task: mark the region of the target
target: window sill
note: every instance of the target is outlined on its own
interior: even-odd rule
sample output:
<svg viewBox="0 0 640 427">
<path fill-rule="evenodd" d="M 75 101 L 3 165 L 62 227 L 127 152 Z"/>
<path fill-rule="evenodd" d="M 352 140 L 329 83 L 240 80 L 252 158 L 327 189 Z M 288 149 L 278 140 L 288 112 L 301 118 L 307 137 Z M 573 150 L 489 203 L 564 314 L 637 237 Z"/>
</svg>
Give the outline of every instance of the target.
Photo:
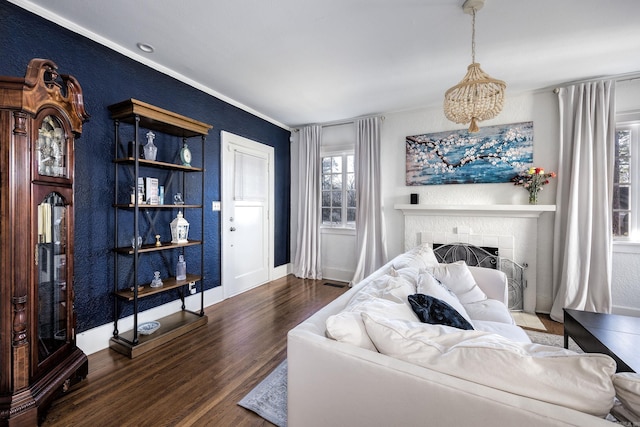
<svg viewBox="0 0 640 427">
<path fill-rule="evenodd" d="M 613 253 L 627 253 L 640 254 L 640 241 L 613 241 Z"/>
<path fill-rule="evenodd" d="M 356 235 L 356 228 L 340 227 L 321 226 L 320 229 L 321 234 L 347 235 Z"/>
</svg>

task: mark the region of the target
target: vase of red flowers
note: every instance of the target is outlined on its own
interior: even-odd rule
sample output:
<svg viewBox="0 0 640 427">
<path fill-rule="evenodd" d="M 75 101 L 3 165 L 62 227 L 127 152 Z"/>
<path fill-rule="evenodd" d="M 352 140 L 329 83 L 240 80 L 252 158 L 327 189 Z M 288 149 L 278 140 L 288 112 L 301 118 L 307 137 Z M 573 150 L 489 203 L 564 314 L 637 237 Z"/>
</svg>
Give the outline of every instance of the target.
<svg viewBox="0 0 640 427">
<path fill-rule="evenodd" d="M 537 167 L 532 167 L 511 179 L 514 185 L 522 185 L 529 193 L 529 204 L 535 205 L 538 201 L 538 193 L 542 190 L 543 186 L 549 183 L 549 178 L 555 178 L 556 176 L 555 172 L 546 173 L 543 168 Z"/>
</svg>

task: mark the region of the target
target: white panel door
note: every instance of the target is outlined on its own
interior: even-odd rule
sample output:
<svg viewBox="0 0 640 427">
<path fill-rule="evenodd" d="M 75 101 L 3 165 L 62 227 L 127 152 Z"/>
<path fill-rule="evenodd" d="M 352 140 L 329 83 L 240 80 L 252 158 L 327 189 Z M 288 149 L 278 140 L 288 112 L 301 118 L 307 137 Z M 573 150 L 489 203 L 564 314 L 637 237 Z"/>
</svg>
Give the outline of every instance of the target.
<svg viewBox="0 0 640 427">
<path fill-rule="evenodd" d="M 273 197 L 273 177 L 272 170 L 273 148 L 223 131 L 222 164 L 223 170 L 222 195 L 222 282 L 225 298 L 235 295 L 270 281 L 271 267 L 273 260 L 273 222 L 270 215 Z"/>
</svg>

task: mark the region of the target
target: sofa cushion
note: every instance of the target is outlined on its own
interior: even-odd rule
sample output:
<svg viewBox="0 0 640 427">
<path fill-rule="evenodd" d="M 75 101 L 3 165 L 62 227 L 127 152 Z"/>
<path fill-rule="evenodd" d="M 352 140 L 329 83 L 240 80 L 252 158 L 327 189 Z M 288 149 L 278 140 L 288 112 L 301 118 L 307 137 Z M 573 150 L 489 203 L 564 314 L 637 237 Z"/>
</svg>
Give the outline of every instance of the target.
<svg viewBox="0 0 640 427">
<path fill-rule="evenodd" d="M 432 296 L 418 293 L 420 294 L 409 295 L 408 299 L 414 312 L 423 323 L 447 325 L 456 328 L 466 330 L 470 330 L 474 329 L 472 325 L 448 303 Z"/>
<path fill-rule="evenodd" d="M 416 287 L 404 277 L 387 274 L 374 280 L 357 291 L 349 301 L 343 311 L 327 318 L 325 323 L 327 336 L 332 339 L 372 350 L 377 351 L 366 332 L 360 313 L 364 311 L 382 312 L 391 318 L 398 318 L 418 321 L 417 317 L 409 305 L 408 296 L 415 293 Z"/>
<path fill-rule="evenodd" d="M 623 373 L 616 373 L 613 377 L 613 383 L 616 391 L 616 395 L 624 407 L 632 413 L 636 418 L 640 418 L 640 374 L 625 372 Z"/>
<path fill-rule="evenodd" d="M 370 297 L 349 309 L 328 317 L 326 321 L 326 333 L 329 338 L 342 342 L 354 345 L 374 351 L 378 351 L 375 346 L 368 336 L 361 315 L 362 312 L 378 314 L 385 316 L 392 319 L 401 319 L 415 321 L 419 320 L 408 304 L 400 303 L 374 297 Z"/>
<path fill-rule="evenodd" d="M 414 285 L 416 285 L 421 272 L 425 269 L 414 267 L 408 267 L 396 269 L 391 267 L 388 274 L 394 277 L 402 277 Z"/>
<path fill-rule="evenodd" d="M 485 332 L 498 334 L 499 335 L 516 342 L 531 343 L 530 338 L 522 328 L 514 324 L 510 324 L 484 320 L 473 320 L 474 329 Z"/>
<path fill-rule="evenodd" d="M 438 262 L 432 249 L 429 244 L 423 244 L 413 248 L 410 250 L 396 257 L 393 261 L 393 268 L 398 269 L 409 267 L 425 268 L 435 266 L 439 263 Z"/>
<path fill-rule="evenodd" d="M 393 320 L 371 314 L 363 314 L 363 320 L 368 334 L 380 353 L 440 372 L 511 393 L 567 407 L 604 418 L 613 405 L 615 392 L 611 378 L 616 371 L 616 364 L 609 356 L 598 354 L 579 354 L 562 348 L 514 342 L 498 335 L 479 331 L 460 330 L 441 325 L 433 325 L 401 320 Z"/>
<path fill-rule="evenodd" d="M 449 264 L 439 264 L 428 269 L 434 276 L 437 279 L 454 292 L 463 304 L 481 301 L 487 299 L 486 295 L 477 285 L 468 267 L 464 261 L 459 261 Z"/>
<path fill-rule="evenodd" d="M 386 299 L 392 301 L 404 303 L 408 306 L 407 296 L 416 293 L 416 286 L 403 276 L 394 276 L 387 274 L 372 281 L 357 291 L 350 300 L 345 308 L 347 310 L 363 301 L 367 301 L 370 297 L 374 297 Z"/>
<path fill-rule="evenodd" d="M 466 304 L 462 304 L 464 308 L 474 323 L 477 320 L 498 322 L 508 324 L 515 325 L 515 322 L 508 309 L 501 301 L 490 299 L 484 300 Z"/>
</svg>

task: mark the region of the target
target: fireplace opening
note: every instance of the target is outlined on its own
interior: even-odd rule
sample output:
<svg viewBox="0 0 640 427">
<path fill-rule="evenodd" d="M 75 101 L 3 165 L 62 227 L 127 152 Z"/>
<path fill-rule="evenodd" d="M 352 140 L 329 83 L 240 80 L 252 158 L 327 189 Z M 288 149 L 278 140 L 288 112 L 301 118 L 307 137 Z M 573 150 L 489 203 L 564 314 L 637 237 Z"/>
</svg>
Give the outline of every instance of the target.
<svg viewBox="0 0 640 427">
<path fill-rule="evenodd" d="M 499 256 L 499 248 L 495 247 L 482 247 L 457 243 L 449 244 L 434 243 L 433 248 L 435 255 L 439 262 L 444 263 L 451 263 L 462 260 L 466 262 L 468 266 L 476 266 L 497 269 Z"/>
</svg>

